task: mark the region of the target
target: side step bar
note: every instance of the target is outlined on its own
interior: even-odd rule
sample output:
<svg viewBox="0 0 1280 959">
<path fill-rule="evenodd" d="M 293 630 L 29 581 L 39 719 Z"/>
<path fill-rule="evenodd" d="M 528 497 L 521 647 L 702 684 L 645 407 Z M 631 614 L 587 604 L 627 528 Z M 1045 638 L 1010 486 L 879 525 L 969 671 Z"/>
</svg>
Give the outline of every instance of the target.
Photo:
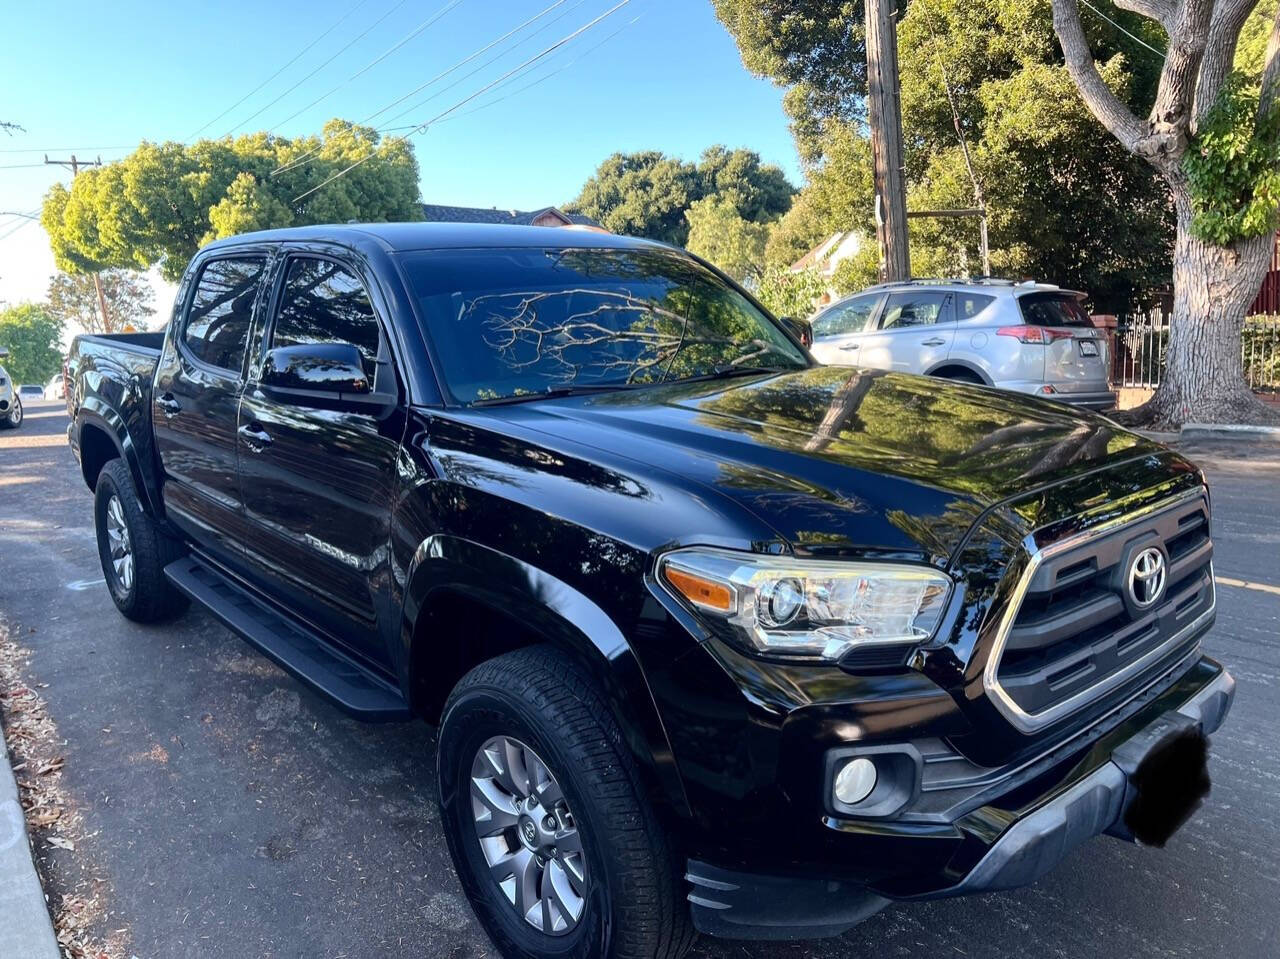
<svg viewBox="0 0 1280 959">
<path fill-rule="evenodd" d="M 403 696 L 390 685 L 300 626 L 290 621 L 213 568 L 194 557 L 186 556 L 166 566 L 165 575 L 173 585 L 208 610 L 226 626 L 283 668 L 331 700 L 342 709 L 356 718 L 367 721 L 395 721 L 411 719 L 411 712 Z"/>
</svg>

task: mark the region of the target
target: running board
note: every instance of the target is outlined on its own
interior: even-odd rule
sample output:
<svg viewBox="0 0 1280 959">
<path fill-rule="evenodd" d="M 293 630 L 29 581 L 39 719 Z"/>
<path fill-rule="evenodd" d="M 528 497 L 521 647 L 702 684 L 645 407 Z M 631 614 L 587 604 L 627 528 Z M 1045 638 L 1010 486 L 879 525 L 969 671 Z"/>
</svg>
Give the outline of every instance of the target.
<svg viewBox="0 0 1280 959">
<path fill-rule="evenodd" d="M 166 565 L 164 572 L 171 583 L 273 661 L 356 718 L 367 721 L 397 721 L 411 718 L 409 707 L 403 696 L 390 685 L 297 624 L 292 622 L 199 559 L 188 556 Z"/>
</svg>

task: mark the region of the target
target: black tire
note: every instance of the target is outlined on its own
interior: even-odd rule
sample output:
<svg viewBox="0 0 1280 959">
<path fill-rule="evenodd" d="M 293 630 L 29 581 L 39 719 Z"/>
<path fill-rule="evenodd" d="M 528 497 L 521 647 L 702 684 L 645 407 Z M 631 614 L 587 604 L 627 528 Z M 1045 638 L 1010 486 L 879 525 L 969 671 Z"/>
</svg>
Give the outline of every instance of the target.
<svg viewBox="0 0 1280 959">
<path fill-rule="evenodd" d="M 940 378 L 955 382 L 966 383 L 976 385 L 984 385 L 984 381 L 977 375 L 973 373 L 964 371 L 950 371 L 934 375 Z"/>
<path fill-rule="evenodd" d="M 23 408 L 20 399 L 15 392 L 12 407 L 6 416 L 0 419 L 0 426 L 6 428 L 15 429 L 19 427 L 22 421 L 24 414 Z"/>
<path fill-rule="evenodd" d="M 163 572 L 165 565 L 180 557 L 182 551 L 179 544 L 161 532 L 154 521 L 144 512 L 137 496 L 128 468 L 120 458 L 106 462 L 99 475 L 95 490 L 95 523 L 100 559 L 109 591 L 116 606 L 124 616 L 134 621 L 147 623 L 165 620 L 185 611 L 188 599 L 170 584 Z M 108 533 L 109 511 L 113 498 L 118 501 L 128 535 L 128 540 L 132 561 L 132 574 L 128 583 L 117 570 Z"/>
<path fill-rule="evenodd" d="M 477 666 L 460 681 L 447 702 L 440 728 L 437 759 L 442 818 L 454 865 L 481 923 L 504 957 L 520 959 L 676 959 L 686 952 L 694 935 L 674 858 L 646 797 L 621 731 L 589 674 L 571 659 L 543 646 L 508 653 Z M 481 748 L 496 736 L 511 737 L 532 748 L 559 785 L 579 832 L 590 880 L 576 927 L 551 936 L 527 922 L 489 873 L 472 809 L 472 766 Z"/>
</svg>

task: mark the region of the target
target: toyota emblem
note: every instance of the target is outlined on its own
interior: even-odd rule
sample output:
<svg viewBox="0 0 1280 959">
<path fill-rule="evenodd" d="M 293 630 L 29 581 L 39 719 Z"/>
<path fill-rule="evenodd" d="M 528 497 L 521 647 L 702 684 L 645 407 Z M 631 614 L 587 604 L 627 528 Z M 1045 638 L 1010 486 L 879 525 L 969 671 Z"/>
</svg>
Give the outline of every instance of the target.
<svg viewBox="0 0 1280 959">
<path fill-rule="evenodd" d="M 1139 552 L 1134 558 L 1130 566 L 1127 579 L 1130 597 L 1137 608 L 1146 609 L 1154 605 L 1163 596 L 1167 577 L 1167 563 L 1161 550 L 1155 547 L 1148 547 Z"/>
</svg>

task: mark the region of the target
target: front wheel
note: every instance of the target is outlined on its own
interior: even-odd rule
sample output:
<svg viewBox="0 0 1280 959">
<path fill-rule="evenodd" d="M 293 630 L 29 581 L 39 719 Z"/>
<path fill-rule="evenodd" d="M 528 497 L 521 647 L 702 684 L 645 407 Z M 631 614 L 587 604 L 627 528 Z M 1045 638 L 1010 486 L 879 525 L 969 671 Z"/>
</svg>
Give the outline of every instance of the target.
<svg viewBox="0 0 1280 959">
<path fill-rule="evenodd" d="M 687 950 L 693 935 L 672 855 L 642 788 L 622 733 L 590 676 L 574 662 L 547 648 L 535 647 L 507 654 L 477 666 L 457 685 L 444 711 L 437 756 L 442 817 L 454 864 L 478 917 L 503 956 L 524 959 L 675 959 Z"/>
</svg>

